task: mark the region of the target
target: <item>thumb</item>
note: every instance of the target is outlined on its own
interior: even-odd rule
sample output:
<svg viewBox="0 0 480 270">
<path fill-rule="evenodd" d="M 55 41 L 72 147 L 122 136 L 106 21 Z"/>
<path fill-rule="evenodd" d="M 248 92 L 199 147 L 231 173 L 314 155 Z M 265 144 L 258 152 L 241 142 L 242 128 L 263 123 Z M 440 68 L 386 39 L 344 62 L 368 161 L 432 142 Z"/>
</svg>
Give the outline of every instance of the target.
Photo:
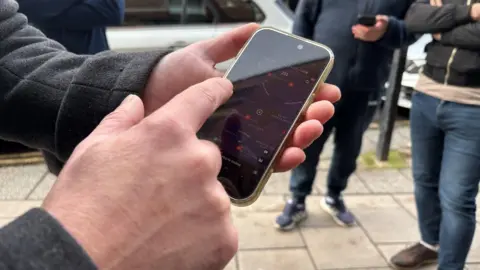
<svg viewBox="0 0 480 270">
<path fill-rule="evenodd" d="M 128 95 L 123 101 L 115 110 L 106 116 L 92 133 L 91 136 L 98 136 L 121 132 L 127 130 L 132 127 L 139 123 L 144 117 L 144 108 L 142 100 L 138 96 L 134 95 Z"/>
</svg>

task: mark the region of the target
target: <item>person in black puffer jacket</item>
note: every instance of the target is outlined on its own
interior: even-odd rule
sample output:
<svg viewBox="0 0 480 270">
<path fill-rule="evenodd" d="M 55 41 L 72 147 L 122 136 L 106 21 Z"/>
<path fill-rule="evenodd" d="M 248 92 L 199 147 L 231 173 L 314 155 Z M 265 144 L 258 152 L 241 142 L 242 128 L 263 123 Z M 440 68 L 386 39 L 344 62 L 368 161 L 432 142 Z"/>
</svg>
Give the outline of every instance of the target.
<svg viewBox="0 0 480 270">
<path fill-rule="evenodd" d="M 440 270 L 463 270 L 472 241 L 476 225 L 476 199 L 480 178 L 480 11 L 480 0 L 422 0 L 413 4 L 407 14 L 406 21 L 407 29 L 412 32 L 433 34 L 433 41 L 426 46 L 427 61 L 421 73 L 413 95 L 411 112 L 412 168 L 415 187 L 415 197 L 421 238 L 420 242 L 399 252 L 390 260 L 393 266 L 403 269 L 412 269 L 430 262 L 438 261 Z"/>
</svg>

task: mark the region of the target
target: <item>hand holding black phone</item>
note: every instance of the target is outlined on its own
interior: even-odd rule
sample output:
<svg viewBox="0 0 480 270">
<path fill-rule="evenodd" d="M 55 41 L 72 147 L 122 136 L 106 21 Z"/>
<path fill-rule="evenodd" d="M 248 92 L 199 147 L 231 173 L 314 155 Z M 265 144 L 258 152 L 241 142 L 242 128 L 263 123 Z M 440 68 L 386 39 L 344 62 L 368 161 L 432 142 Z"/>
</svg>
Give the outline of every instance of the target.
<svg viewBox="0 0 480 270">
<path fill-rule="evenodd" d="M 368 27 L 372 27 L 375 26 L 376 22 L 377 22 L 376 17 L 377 16 L 371 15 L 359 15 L 358 17 L 357 24 L 360 24 Z"/>
</svg>

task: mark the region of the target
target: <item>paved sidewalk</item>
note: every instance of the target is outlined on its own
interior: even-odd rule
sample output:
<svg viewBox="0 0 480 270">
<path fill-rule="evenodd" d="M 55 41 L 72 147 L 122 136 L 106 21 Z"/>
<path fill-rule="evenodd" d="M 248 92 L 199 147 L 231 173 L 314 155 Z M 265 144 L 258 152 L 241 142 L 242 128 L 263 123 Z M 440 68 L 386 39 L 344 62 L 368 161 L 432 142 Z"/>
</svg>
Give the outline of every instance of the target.
<svg viewBox="0 0 480 270">
<path fill-rule="evenodd" d="M 300 229 L 287 233 L 280 233 L 273 228 L 274 218 L 282 209 L 288 194 L 288 174 L 277 174 L 269 182 L 262 197 L 252 206 L 245 208 L 233 208 L 233 219 L 238 228 L 240 237 L 240 251 L 226 269 L 231 270 L 313 270 L 336 269 L 389 269 L 387 261 L 392 254 L 419 238 L 415 220 L 416 214 L 412 193 L 413 189 L 410 169 L 391 169 L 359 170 L 351 179 L 345 197 L 346 202 L 358 219 L 358 226 L 351 228 L 340 228 L 320 208 L 321 194 L 325 191 L 324 185 L 328 161 L 333 147 L 331 143 L 325 149 L 322 163 L 319 168 L 314 194 L 308 200 L 309 218 Z M 40 205 L 42 200 L 56 179 L 47 172 L 45 165 L 33 166 L 0 168 L 0 225 L 8 222 L 31 207 Z M 404 126 L 396 129 L 392 148 L 407 147 L 410 141 L 408 127 Z M 469 269 L 480 269 L 480 237 L 476 237 L 468 259 Z M 378 136 L 378 130 L 369 130 L 365 137 L 363 153 L 373 150 Z M 436 269 L 432 267 L 423 269 Z"/>
</svg>

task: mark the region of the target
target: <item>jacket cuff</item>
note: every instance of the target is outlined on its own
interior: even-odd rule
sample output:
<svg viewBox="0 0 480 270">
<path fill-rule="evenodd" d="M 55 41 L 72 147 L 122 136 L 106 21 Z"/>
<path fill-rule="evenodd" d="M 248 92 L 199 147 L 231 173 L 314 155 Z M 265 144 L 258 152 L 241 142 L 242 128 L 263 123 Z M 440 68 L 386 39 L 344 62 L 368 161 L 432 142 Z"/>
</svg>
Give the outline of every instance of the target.
<svg viewBox="0 0 480 270">
<path fill-rule="evenodd" d="M 376 42 L 380 45 L 387 47 L 391 49 L 395 49 L 401 46 L 402 46 L 401 41 L 405 39 L 404 34 L 402 31 L 402 27 L 405 27 L 402 21 L 400 21 L 394 17 L 393 16 L 389 16 L 387 29 L 383 36 Z"/>
<path fill-rule="evenodd" d="M 126 96 L 133 94 L 141 96 L 152 70 L 163 56 L 169 53 L 169 51 L 149 52 L 121 54 L 110 52 L 95 55 L 92 61 L 87 60 L 82 69 L 75 76 L 67 91 L 58 115 L 55 139 L 55 148 L 60 160 L 66 161 L 79 143 L 90 134 L 105 116 L 116 109 Z"/>
<path fill-rule="evenodd" d="M 34 208 L 18 218 L 0 230 L 0 252 L 2 259 L 0 262 L 0 269 L 70 269 L 91 270 L 98 269 L 84 250 L 62 226 L 61 224 L 45 211 L 39 208 Z"/>
</svg>

